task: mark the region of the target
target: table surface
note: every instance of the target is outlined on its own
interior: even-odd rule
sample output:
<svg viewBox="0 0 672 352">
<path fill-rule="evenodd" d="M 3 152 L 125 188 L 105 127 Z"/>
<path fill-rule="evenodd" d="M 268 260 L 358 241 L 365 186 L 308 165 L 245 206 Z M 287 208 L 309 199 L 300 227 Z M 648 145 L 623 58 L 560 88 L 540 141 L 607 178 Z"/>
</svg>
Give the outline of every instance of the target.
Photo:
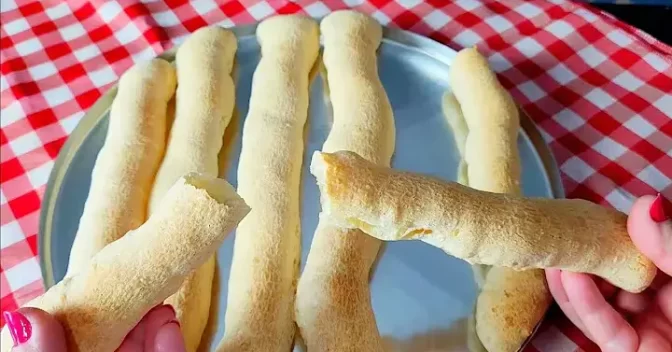
<svg viewBox="0 0 672 352">
<path fill-rule="evenodd" d="M 181 42 L 191 32 L 204 25 L 230 26 L 255 22 L 274 14 L 298 12 L 320 17 L 333 10 L 350 7 L 372 15 L 382 23 L 422 34 L 456 49 L 475 45 L 486 55 L 504 85 L 537 125 L 557 160 L 568 198 L 581 198 L 627 211 L 636 197 L 659 192 L 672 199 L 672 119 L 667 114 L 672 114 L 672 48 L 643 32 L 589 6 L 564 0 L 511 0 L 506 2 L 466 0 L 451 1 L 391 0 L 304 1 L 299 5 L 286 1 L 230 1 L 222 6 L 210 1 L 185 1 L 140 3 L 131 1 L 97 3 L 85 1 L 57 2 L 47 6 L 39 2 L 2 0 L 0 36 L 0 112 L 0 311 L 10 310 L 43 292 L 36 243 L 40 202 L 53 162 L 66 139 L 86 111 L 133 63 L 149 59 Z M 598 350 L 578 331 L 554 307 L 528 351 L 557 351 Z"/>
</svg>

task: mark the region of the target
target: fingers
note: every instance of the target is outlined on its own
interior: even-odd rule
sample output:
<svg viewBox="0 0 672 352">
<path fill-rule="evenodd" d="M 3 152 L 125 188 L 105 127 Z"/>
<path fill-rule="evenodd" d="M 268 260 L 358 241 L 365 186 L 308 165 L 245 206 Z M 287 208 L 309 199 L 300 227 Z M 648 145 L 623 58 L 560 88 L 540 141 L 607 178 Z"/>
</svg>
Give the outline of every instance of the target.
<svg viewBox="0 0 672 352">
<path fill-rule="evenodd" d="M 162 304 L 149 311 L 139 323 L 127 336 L 121 347 L 116 352 L 135 352 L 139 351 L 156 352 L 182 352 L 186 351 L 181 330 L 179 324 L 176 319 L 175 310 L 169 305 Z"/>
<path fill-rule="evenodd" d="M 634 323 L 635 328 L 640 337 L 640 345 L 638 351 L 645 352 L 649 351 L 664 352 L 670 352 L 672 347 L 669 338 L 672 333 L 672 323 L 663 316 L 663 313 L 653 307 L 653 309 L 643 314 L 638 316 Z"/>
<path fill-rule="evenodd" d="M 648 352 L 652 351 L 661 352 L 671 352 L 672 348 L 669 340 L 663 336 L 657 330 L 649 329 L 643 329 L 639 331 L 640 339 L 640 343 L 639 347 L 636 351 L 643 352 Z"/>
<path fill-rule="evenodd" d="M 144 347 L 146 324 L 146 314 L 145 316 L 128 335 L 127 335 L 122 344 L 117 350 L 117 352 L 132 352 L 143 351 Z"/>
<path fill-rule="evenodd" d="M 633 242 L 641 252 L 653 261 L 657 267 L 668 275 L 672 275 L 672 222 L 669 218 L 661 222 L 663 215 L 655 215 L 656 221 L 652 218 L 652 206 L 654 213 L 662 213 L 662 208 L 664 200 L 661 198 L 656 199 L 654 196 L 645 196 L 638 199 L 634 204 L 628 219 L 628 231 Z"/>
<path fill-rule="evenodd" d="M 162 305 L 149 312 L 143 319 L 146 323 L 145 328 L 145 346 L 144 351 L 161 352 L 182 352 L 186 351 L 182 334 L 178 323 L 176 319 L 175 310 L 169 305 Z"/>
<path fill-rule="evenodd" d="M 67 352 L 64 332 L 62 326 L 54 317 L 42 310 L 34 308 L 22 308 L 14 312 L 6 312 L 5 316 L 7 323 L 7 327 L 10 331 L 15 343 L 15 347 L 11 351 L 15 352 Z"/>
<path fill-rule="evenodd" d="M 667 319 L 670 322 L 672 322 L 672 280 L 665 285 L 658 291 L 657 299 L 657 303 L 662 313 Z"/>
<path fill-rule="evenodd" d="M 642 313 L 648 309 L 652 301 L 652 297 L 646 291 L 641 293 L 637 293 L 637 294 L 625 291 L 621 291 L 617 293 L 617 294 L 613 302 L 616 307 L 622 312 L 626 314 L 638 314 Z"/>
<path fill-rule="evenodd" d="M 561 280 L 561 271 L 558 269 L 546 269 L 546 276 L 549 289 L 556 302 L 567 318 L 589 338 L 592 340 L 590 334 L 574 309 L 567 296 Z"/>
<path fill-rule="evenodd" d="M 607 302 L 590 276 L 564 271 L 559 275 L 567 297 L 578 317 L 583 323 L 591 338 L 595 342 L 605 351 L 635 351 L 638 345 L 638 337 L 633 327 Z"/>
<path fill-rule="evenodd" d="M 672 282 L 672 278 L 663 272 L 659 270 L 656 276 L 653 281 L 649 287 L 651 289 L 655 291 L 657 291 L 670 282 Z"/>
<path fill-rule="evenodd" d="M 154 344 L 154 349 L 150 351 L 159 352 L 184 352 L 186 351 L 180 326 L 177 322 L 170 322 L 170 323 L 163 325 L 157 332 Z"/>
</svg>

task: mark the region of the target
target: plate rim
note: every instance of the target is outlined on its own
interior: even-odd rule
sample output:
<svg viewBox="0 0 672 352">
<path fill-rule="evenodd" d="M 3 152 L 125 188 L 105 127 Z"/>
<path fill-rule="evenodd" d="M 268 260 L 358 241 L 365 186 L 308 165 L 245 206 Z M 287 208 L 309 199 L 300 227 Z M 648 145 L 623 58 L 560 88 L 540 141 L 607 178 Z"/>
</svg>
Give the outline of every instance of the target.
<svg viewBox="0 0 672 352">
<path fill-rule="evenodd" d="M 56 201 L 60 196 L 60 189 L 74 157 L 79 151 L 81 146 L 98 124 L 102 122 L 108 113 L 117 91 L 118 80 L 106 90 L 87 111 L 70 134 L 55 160 L 47 182 L 40 209 L 37 238 L 38 258 L 43 284 L 46 290 L 55 285 L 54 271 L 51 259 L 52 225 Z M 564 198 L 565 194 L 556 160 L 543 138 L 541 133 L 527 113 L 517 103 L 520 115 L 519 135 L 533 146 L 534 156 L 544 169 L 544 178 L 550 188 L 552 198 Z M 418 50 L 450 67 L 457 51 L 439 42 L 416 33 L 401 29 L 383 25 L 383 42 L 405 46 L 411 49 Z M 225 28 L 232 31 L 237 38 L 255 35 L 257 26 L 260 22 L 256 23 Z M 178 44 L 154 57 L 173 62 Z M 544 319 L 542 318 L 520 349 L 521 350 L 529 343 Z M 319 40 L 322 44 L 322 35 Z"/>
</svg>

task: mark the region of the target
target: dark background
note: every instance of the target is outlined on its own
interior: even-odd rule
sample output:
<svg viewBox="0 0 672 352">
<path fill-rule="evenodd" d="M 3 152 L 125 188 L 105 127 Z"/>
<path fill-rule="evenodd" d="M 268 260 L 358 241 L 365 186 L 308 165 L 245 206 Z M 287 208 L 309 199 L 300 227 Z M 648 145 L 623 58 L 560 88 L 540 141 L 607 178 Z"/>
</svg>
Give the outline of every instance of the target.
<svg viewBox="0 0 672 352">
<path fill-rule="evenodd" d="M 595 7 L 609 13 L 618 18 L 622 21 L 634 26 L 646 32 L 661 41 L 672 46 L 672 0 L 669 6 L 633 5 L 591 4 Z"/>
</svg>

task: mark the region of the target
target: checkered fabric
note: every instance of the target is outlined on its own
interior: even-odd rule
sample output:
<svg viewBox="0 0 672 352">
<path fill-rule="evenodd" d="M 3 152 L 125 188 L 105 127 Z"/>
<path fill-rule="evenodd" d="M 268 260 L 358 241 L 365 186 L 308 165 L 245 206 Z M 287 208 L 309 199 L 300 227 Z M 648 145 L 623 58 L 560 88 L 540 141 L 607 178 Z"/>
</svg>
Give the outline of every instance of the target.
<svg viewBox="0 0 672 352">
<path fill-rule="evenodd" d="M 175 1 L 142 3 L 130 1 L 60 1 L 49 2 L 1 0 L 0 152 L 1 156 L 0 191 L 1 243 L 0 287 L 2 311 L 12 309 L 43 291 L 37 257 L 36 238 L 41 197 L 49 174 L 61 146 L 87 110 L 133 63 L 148 59 L 177 44 L 200 26 L 218 24 L 226 27 L 258 21 L 270 15 L 300 12 L 319 17 L 333 10 L 352 7 L 371 15 L 382 23 L 417 32 L 457 49 L 476 44 L 500 75 L 501 81 L 533 119 L 556 157 L 568 197 L 583 198 L 627 211 L 634 197 L 659 192 L 672 199 L 672 105 L 672 49 L 639 30 L 584 5 L 563 0 L 505 1 L 380 0 L 314 1 L 229 1 L 221 6 L 211 1 Z M 533 351 L 562 351 L 597 350 L 555 309 L 528 350 Z"/>
</svg>

